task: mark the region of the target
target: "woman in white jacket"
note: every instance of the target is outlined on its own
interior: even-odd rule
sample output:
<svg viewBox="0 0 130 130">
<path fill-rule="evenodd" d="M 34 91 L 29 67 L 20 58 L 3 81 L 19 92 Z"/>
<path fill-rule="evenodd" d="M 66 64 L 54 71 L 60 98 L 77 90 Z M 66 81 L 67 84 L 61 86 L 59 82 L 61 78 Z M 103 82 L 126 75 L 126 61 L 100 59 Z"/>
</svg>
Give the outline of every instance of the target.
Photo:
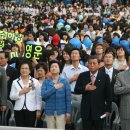
<svg viewBox="0 0 130 130">
<path fill-rule="evenodd" d="M 41 111 L 42 100 L 41 95 L 41 87 L 38 81 L 29 75 L 32 69 L 31 63 L 28 61 L 24 61 L 20 64 L 19 69 L 20 73 L 20 77 L 17 79 L 13 81 L 10 94 L 10 99 L 15 101 L 14 109 L 15 113 L 15 116 L 16 126 L 27 127 L 34 127 L 35 121 L 36 119 L 40 117 Z"/>
</svg>

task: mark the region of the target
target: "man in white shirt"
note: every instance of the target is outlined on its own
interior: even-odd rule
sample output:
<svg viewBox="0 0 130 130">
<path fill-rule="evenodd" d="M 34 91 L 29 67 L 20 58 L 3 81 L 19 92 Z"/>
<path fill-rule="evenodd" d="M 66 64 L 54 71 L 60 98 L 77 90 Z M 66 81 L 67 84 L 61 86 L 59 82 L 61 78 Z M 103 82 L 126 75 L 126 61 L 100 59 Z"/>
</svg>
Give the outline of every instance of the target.
<svg viewBox="0 0 130 130">
<path fill-rule="evenodd" d="M 72 95 L 73 93 L 72 98 L 77 100 L 80 99 L 81 96 L 77 95 L 74 94 L 74 90 L 76 82 L 80 73 L 87 71 L 88 71 L 88 68 L 80 64 L 81 54 L 80 55 L 80 50 L 76 48 L 74 48 L 73 50 L 72 48 L 71 55 L 72 65 L 68 66 L 64 68 L 61 75 L 62 75 L 62 77 L 66 78 L 70 84 Z"/>
</svg>

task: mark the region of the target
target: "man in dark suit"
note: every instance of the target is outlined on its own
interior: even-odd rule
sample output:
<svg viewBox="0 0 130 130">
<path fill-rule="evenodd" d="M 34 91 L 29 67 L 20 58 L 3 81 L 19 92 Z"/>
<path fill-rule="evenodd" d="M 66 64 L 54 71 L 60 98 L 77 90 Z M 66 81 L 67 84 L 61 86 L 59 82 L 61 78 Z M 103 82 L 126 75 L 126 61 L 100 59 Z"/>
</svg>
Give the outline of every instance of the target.
<svg viewBox="0 0 130 130">
<path fill-rule="evenodd" d="M 105 53 L 104 58 L 104 67 L 100 69 L 103 73 L 104 72 L 109 75 L 110 81 L 110 85 L 112 89 L 112 101 L 115 102 L 119 107 L 119 96 L 115 95 L 114 92 L 114 86 L 116 79 L 116 77 L 119 72 L 119 71 L 113 68 L 113 64 L 115 56 L 114 52 L 113 51 L 109 51 Z"/>
<path fill-rule="evenodd" d="M 14 68 L 8 65 L 8 53 L 3 51 L 0 51 L 0 66 L 4 68 L 6 72 L 7 87 L 7 99 L 10 100 L 9 96 L 10 94 L 12 84 L 13 80 L 15 80 L 18 76 L 17 70 Z M 9 111 L 9 113 L 7 115 L 7 125 L 11 114 L 11 111 Z M 12 100 L 11 102 L 14 104 L 14 103 Z"/>
<path fill-rule="evenodd" d="M 88 65 L 89 71 L 81 73 L 78 78 L 77 83 L 76 81 L 75 93 L 80 94 L 82 94 L 81 109 L 81 116 L 83 124 L 83 130 L 103 130 L 103 119 L 101 119 L 101 116 L 105 114 L 105 116 L 109 116 L 110 112 L 111 112 L 112 96 L 111 91 L 110 80 L 108 75 L 104 73 L 99 71 L 99 64 L 100 62 L 97 56 L 90 56 L 88 61 Z"/>
<path fill-rule="evenodd" d="M 7 84 L 6 77 L 6 73 L 4 69 L 5 68 L 0 67 L 0 109 L 1 111 L 5 111 L 6 110 L 7 96 Z"/>
<path fill-rule="evenodd" d="M 11 87 L 13 80 L 16 80 L 14 79 L 18 78 L 18 74 L 16 69 L 8 65 L 8 54 L 2 51 L 0 51 L 0 60 L 1 58 L 0 62 L 0 66 L 3 67 L 6 71 L 7 85 L 7 97 L 9 100 L 9 96 L 11 88 Z"/>
</svg>

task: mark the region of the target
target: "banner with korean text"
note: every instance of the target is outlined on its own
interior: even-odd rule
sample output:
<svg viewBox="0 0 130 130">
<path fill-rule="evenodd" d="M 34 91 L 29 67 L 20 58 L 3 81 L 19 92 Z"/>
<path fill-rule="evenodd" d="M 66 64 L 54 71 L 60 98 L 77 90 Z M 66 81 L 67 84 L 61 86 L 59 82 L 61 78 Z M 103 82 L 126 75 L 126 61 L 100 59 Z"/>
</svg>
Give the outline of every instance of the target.
<svg viewBox="0 0 130 130">
<path fill-rule="evenodd" d="M 23 35 L 21 34 L 17 34 L 9 32 L 1 31 L 0 32 L 0 39 L 10 39 L 16 42 L 22 42 L 23 40 Z"/>
<path fill-rule="evenodd" d="M 30 59 L 34 58 L 33 57 L 38 60 L 43 59 L 45 59 L 46 58 L 45 53 L 45 48 L 43 46 L 39 45 L 25 44 L 25 56 L 24 54 L 25 58 Z"/>
</svg>

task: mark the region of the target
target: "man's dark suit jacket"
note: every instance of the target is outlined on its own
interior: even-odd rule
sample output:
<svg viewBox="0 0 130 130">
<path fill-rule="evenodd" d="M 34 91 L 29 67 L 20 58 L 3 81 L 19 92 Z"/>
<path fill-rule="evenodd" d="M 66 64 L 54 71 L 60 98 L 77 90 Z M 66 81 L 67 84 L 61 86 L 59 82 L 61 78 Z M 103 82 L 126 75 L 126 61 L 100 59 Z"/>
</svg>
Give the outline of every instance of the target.
<svg viewBox="0 0 130 130">
<path fill-rule="evenodd" d="M 9 97 L 10 93 L 13 80 L 17 79 L 19 77 L 18 74 L 17 69 L 14 68 L 8 65 L 6 69 L 6 74 L 9 79 L 7 81 L 7 96 L 9 100 Z"/>
<path fill-rule="evenodd" d="M 116 81 L 116 77 L 119 72 L 119 71 L 113 68 L 112 80 L 110 84 L 110 85 L 112 89 L 112 101 L 115 102 L 119 107 L 119 101 L 120 103 L 119 96 L 115 95 L 114 92 L 114 85 Z M 104 67 L 99 70 L 105 73 L 107 73 L 105 71 L 105 67 Z"/>
<path fill-rule="evenodd" d="M 109 76 L 106 74 L 102 72 L 98 71 L 98 73 L 95 82 L 96 89 L 92 91 L 85 91 L 85 86 L 89 83 L 91 82 L 90 72 L 88 71 L 80 74 L 78 79 L 76 83 L 75 89 L 75 93 L 80 94 L 82 94 L 81 109 L 81 116 L 84 120 L 85 119 L 91 118 L 92 120 L 96 120 L 100 119 L 100 116 L 104 114 L 106 112 L 111 112 L 112 96 L 110 82 Z M 106 106 L 105 104 L 106 101 Z"/>
<path fill-rule="evenodd" d="M 6 77 L 6 73 L 4 68 L 0 67 L 0 105 L 6 105 L 7 101 L 7 84 Z"/>
</svg>

